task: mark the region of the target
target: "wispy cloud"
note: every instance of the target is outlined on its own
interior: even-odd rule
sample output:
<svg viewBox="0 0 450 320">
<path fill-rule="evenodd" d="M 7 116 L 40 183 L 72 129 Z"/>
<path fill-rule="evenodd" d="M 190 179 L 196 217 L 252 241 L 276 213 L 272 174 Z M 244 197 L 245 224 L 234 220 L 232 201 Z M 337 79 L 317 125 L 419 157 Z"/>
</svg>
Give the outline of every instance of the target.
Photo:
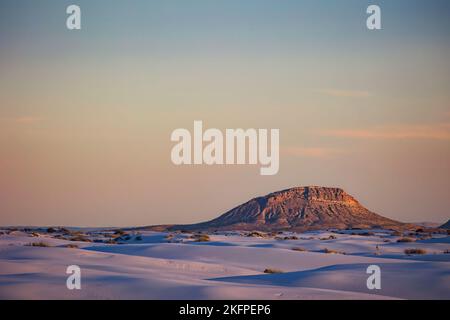
<svg viewBox="0 0 450 320">
<path fill-rule="evenodd" d="M 15 118 L 15 122 L 19 123 L 28 124 L 39 122 L 43 119 L 42 118 L 33 116 L 25 116 L 23 117 L 19 117 Z"/>
<path fill-rule="evenodd" d="M 333 156 L 342 153 L 342 150 L 332 148 L 316 147 L 303 147 L 289 146 L 287 147 L 281 147 L 281 154 L 288 156 L 301 157 L 319 158 L 323 158 Z"/>
<path fill-rule="evenodd" d="M 424 125 L 403 125 L 379 127 L 364 129 L 353 129 L 331 130 L 322 131 L 322 134 L 328 136 L 352 138 L 365 139 L 420 139 L 443 140 L 450 140 L 450 123 L 442 123 L 444 124 Z"/>
<path fill-rule="evenodd" d="M 371 96 L 371 93 L 367 91 L 348 90 L 330 89 L 322 89 L 324 90 L 319 90 L 318 92 L 325 95 L 335 97 L 356 98 L 366 98 Z"/>
<path fill-rule="evenodd" d="M 33 124 L 42 121 L 42 119 L 41 117 L 33 116 L 22 116 L 18 117 L 1 117 L 0 120 L 5 122 L 23 124 Z"/>
</svg>

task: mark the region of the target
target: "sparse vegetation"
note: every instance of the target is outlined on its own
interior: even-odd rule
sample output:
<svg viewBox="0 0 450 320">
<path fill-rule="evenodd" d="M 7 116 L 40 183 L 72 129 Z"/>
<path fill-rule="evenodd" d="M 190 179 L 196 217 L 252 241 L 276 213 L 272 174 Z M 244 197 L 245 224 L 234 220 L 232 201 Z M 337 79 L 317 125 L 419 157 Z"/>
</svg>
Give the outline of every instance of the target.
<svg viewBox="0 0 450 320">
<path fill-rule="evenodd" d="M 324 253 L 329 254 L 341 254 L 345 255 L 347 253 L 340 251 L 326 248 L 323 251 Z"/>
<path fill-rule="evenodd" d="M 209 235 L 205 234 L 195 234 L 191 236 L 191 240 L 192 239 L 196 242 L 206 242 L 210 241 L 210 239 Z"/>
<path fill-rule="evenodd" d="M 283 237 L 275 237 L 275 240 L 298 240 L 300 239 L 296 236 L 287 236 Z"/>
<path fill-rule="evenodd" d="M 398 243 L 405 243 L 414 242 L 415 240 L 415 239 L 407 237 L 404 237 L 397 240 Z"/>
<path fill-rule="evenodd" d="M 450 249 L 447 249 L 442 252 L 445 254 L 450 254 Z"/>
<path fill-rule="evenodd" d="M 68 244 L 64 247 L 69 248 L 79 248 L 79 246 L 75 244 Z"/>
<path fill-rule="evenodd" d="M 248 232 L 247 237 L 255 237 L 264 238 L 268 236 L 264 233 L 256 231 L 254 231 L 249 233 Z"/>
<path fill-rule="evenodd" d="M 37 242 L 26 244 L 26 246 L 37 247 L 50 247 L 50 245 L 42 241 L 38 242 Z"/>
<path fill-rule="evenodd" d="M 295 251 L 302 252 L 306 252 L 309 251 L 305 249 L 300 247 L 293 247 L 292 250 Z"/>
<path fill-rule="evenodd" d="M 267 274 L 276 274 L 285 273 L 282 270 L 271 268 L 266 268 L 263 272 Z"/>
<path fill-rule="evenodd" d="M 87 242 L 91 242 L 93 241 L 89 239 L 85 236 L 83 235 L 80 235 L 73 237 L 69 239 L 70 241 Z"/>
<path fill-rule="evenodd" d="M 332 240 L 338 239 L 337 238 L 337 237 L 333 235 L 331 235 L 328 237 L 320 238 L 321 241 Z"/>
<path fill-rule="evenodd" d="M 427 253 L 426 250 L 417 248 L 409 248 L 411 249 L 406 249 L 405 248 L 404 253 L 408 255 L 417 254 L 422 255 L 420 254 L 425 254 Z"/>
</svg>

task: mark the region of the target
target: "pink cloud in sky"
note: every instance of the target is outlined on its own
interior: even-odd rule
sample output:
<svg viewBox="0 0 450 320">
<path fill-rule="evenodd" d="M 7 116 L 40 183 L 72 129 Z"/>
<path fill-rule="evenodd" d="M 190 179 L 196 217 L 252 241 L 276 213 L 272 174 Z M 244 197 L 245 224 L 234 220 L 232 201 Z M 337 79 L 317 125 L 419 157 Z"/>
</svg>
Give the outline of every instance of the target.
<svg viewBox="0 0 450 320">
<path fill-rule="evenodd" d="M 281 147 L 281 153 L 287 156 L 302 157 L 319 158 L 323 158 L 335 155 L 342 153 L 342 150 L 332 148 L 316 147 L 301 147 L 291 146 L 289 147 Z"/>
<path fill-rule="evenodd" d="M 34 123 L 38 122 L 42 120 L 42 118 L 34 116 L 25 116 L 21 117 L 18 117 L 14 119 L 16 121 L 14 122 L 26 124 Z"/>
<path fill-rule="evenodd" d="M 407 125 L 387 126 L 364 129 L 343 129 L 322 131 L 322 135 L 329 136 L 350 138 L 369 139 L 420 139 L 443 140 L 450 140 L 450 123 L 440 123 L 442 124 L 426 125 Z"/>
</svg>

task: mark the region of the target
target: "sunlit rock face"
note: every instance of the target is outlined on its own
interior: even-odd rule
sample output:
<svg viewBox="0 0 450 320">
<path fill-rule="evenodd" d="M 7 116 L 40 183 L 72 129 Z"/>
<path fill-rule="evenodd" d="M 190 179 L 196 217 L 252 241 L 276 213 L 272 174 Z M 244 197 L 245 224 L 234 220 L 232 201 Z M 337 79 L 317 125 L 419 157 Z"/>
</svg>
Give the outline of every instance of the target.
<svg viewBox="0 0 450 320">
<path fill-rule="evenodd" d="M 308 187 L 298 187 L 272 193 L 262 197 L 255 198 L 227 212 L 214 220 L 198 224 L 181 226 L 174 226 L 173 229 L 192 229 L 263 230 L 267 231 L 280 230 L 291 230 L 300 231 L 333 228 L 341 229 L 356 228 L 368 229 L 373 228 L 386 228 L 397 229 L 405 225 L 401 223 L 381 216 L 370 211 L 361 205 L 357 200 L 340 188 L 310 186 Z"/>
</svg>

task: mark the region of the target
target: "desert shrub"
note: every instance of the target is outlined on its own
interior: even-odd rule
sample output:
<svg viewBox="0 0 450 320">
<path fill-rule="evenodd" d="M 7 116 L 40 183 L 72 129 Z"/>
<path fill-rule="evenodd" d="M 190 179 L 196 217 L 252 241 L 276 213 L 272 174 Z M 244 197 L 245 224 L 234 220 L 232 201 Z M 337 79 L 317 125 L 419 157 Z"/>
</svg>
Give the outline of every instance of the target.
<svg viewBox="0 0 450 320">
<path fill-rule="evenodd" d="M 41 242 L 36 242 L 27 244 L 26 246 L 37 247 L 50 247 L 50 245 L 44 242 L 40 241 Z"/>
<path fill-rule="evenodd" d="M 68 244 L 64 247 L 69 248 L 79 248 L 79 246 L 75 244 Z"/>
<path fill-rule="evenodd" d="M 89 239 L 82 235 L 78 235 L 78 236 L 73 237 L 68 240 L 72 241 L 87 242 L 91 242 L 93 241 Z"/>
<path fill-rule="evenodd" d="M 208 235 L 204 234 L 198 234 L 194 235 L 190 238 L 194 239 L 195 242 L 206 242 L 210 241 L 210 237 Z"/>
<path fill-rule="evenodd" d="M 114 239 L 111 238 L 107 240 L 103 243 L 110 244 L 117 244 L 117 241 Z"/>
<path fill-rule="evenodd" d="M 403 233 L 399 231 L 393 231 L 392 234 L 394 236 L 400 236 L 398 237 L 403 236 Z"/>
<path fill-rule="evenodd" d="M 337 237 L 333 235 L 331 235 L 328 237 L 320 238 L 321 241 L 332 240 L 337 239 Z"/>
<path fill-rule="evenodd" d="M 298 237 L 296 236 L 287 236 L 282 239 L 284 240 L 298 240 Z"/>
<path fill-rule="evenodd" d="M 274 274 L 285 273 L 282 270 L 271 268 L 266 268 L 263 272 L 267 274 Z"/>
<path fill-rule="evenodd" d="M 248 232 L 247 237 L 256 237 L 263 238 L 267 236 L 265 233 L 257 232 L 258 231 L 254 231 L 249 233 Z"/>
<path fill-rule="evenodd" d="M 121 236 L 125 234 L 125 231 L 124 231 L 120 229 L 117 230 L 113 233 L 116 235 L 117 235 Z"/>
<path fill-rule="evenodd" d="M 326 248 L 322 251 L 325 253 L 330 254 L 344 254 L 345 256 L 345 252 L 340 251 Z"/>
<path fill-rule="evenodd" d="M 58 231 L 55 229 L 55 228 L 51 227 L 47 229 L 47 233 L 54 233 Z"/>
<path fill-rule="evenodd" d="M 409 248 L 411 249 L 406 249 L 405 248 L 404 253 L 408 255 L 417 254 L 425 254 L 427 253 L 426 250 L 417 248 Z"/>
<path fill-rule="evenodd" d="M 414 242 L 415 240 L 415 239 L 407 237 L 404 237 L 397 240 L 398 243 L 405 243 Z"/>
<path fill-rule="evenodd" d="M 293 251 L 304 252 L 309 251 L 305 249 L 300 247 L 293 247 L 292 249 Z"/>
</svg>

